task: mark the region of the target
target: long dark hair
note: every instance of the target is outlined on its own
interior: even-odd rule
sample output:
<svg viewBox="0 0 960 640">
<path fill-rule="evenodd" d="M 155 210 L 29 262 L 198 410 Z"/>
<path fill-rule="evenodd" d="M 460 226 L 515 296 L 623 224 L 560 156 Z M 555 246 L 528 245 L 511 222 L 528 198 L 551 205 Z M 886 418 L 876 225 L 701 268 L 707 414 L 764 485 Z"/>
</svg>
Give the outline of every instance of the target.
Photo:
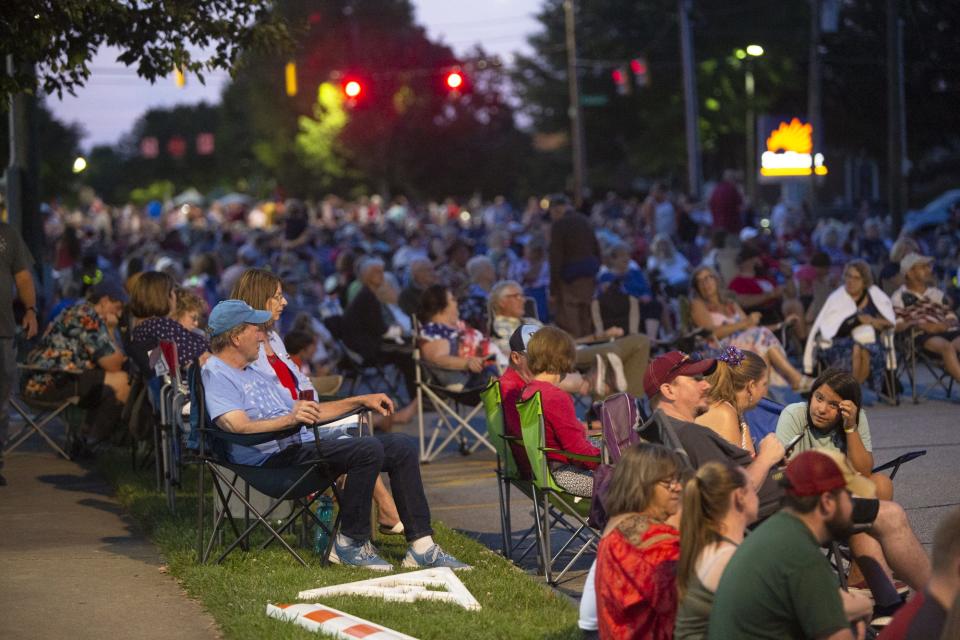
<svg viewBox="0 0 960 640">
<path fill-rule="evenodd" d="M 862 400 L 862 393 L 860 385 L 849 372 L 841 369 L 831 368 L 823 372 L 814 382 L 810 391 L 811 399 L 821 386 L 829 386 L 841 399 L 852 401 L 857 407 L 855 422 L 859 423 Z M 834 438 L 842 451 L 846 451 L 845 437 L 837 437 L 842 426 L 842 417 L 838 412 L 836 422 L 826 431 L 834 434 Z M 810 412 L 810 405 L 808 401 L 806 411 L 807 428 L 811 430 L 815 429 Z"/>
</svg>

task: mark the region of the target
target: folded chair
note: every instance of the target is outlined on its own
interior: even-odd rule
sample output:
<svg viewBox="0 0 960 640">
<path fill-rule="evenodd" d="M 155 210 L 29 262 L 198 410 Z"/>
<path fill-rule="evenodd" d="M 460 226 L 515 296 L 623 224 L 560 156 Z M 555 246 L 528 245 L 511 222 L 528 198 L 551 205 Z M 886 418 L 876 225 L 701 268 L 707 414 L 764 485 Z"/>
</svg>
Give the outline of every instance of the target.
<svg viewBox="0 0 960 640">
<path fill-rule="evenodd" d="M 928 351 L 918 344 L 918 337 L 922 333 L 916 326 L 897 334 L 897 347 L 900 353 L 904 356 L 901 361 L 901 368 L 907 375 L 911 388 L 911 396 L 914 404 L 919 404 L 920 400 L 928 397 L 930 393 L 938 387 L 943 389 L 946 394 L 947 400 L 951 399 L 954 380 L 952 376 L 945 371 L 942 359 L 936 354 Z M 917 375 L 918 363 L 923 366 L 932 377 L 933 382 L 921 390 Z"/>
<path fill-rule="evenodd" d="M 25 422 L 24 426 L 8 440 L 4 453 L 12 452 L 32 435 L 37 434 L 58 454 L 68 460 L 72 459 L 67 450 L 71 449 L 78 436 L 86 412 L 78 407 L 80 396 L 71 396 L 62 400 L 50 401 L 33 398 L 21 392 L 9 400 L 12 406 Z M 33 365 L 18 364 L 22 379 L 23 374 L 48 373 L 69 378 L 79 376 L 81 371 L 45 368 Z M 46 432 L 47 425 L 58 418 L 64 421 L 66 428 L 66 441 L 62 447 Z"/>
<path fill-rule="evenodd" d="M 461 453 L 466 455 L 475 451 L 481 446 L 485 446 L 495 453 L 496 449 L 486 435 L 479 432 L 471 423 L 484 407 L 481 395 L 484 387 L 455 389 L 440 383 L 437 373 L 441 370 L 423 360 L 416 338 L 413 353 L 416 387 L 420 457 L 421 462 L 432 462 L 454 438 L 458 438 Z M 425 405 L 427 401 L 438 415 L 428 442 L 426 438 L 427 427 L 424 417 Z M 473 444 L 468 443 L 468 436 L 473 436 Z M 441 434 L 444 430 L 447 434 L 440 440 Z"/>
<path fill-rule="evenodd" d="M 539 522 L 541 561 L 546 581 L 552 585 L 557 584 L 582 555 L 596 549 L 601 533 L 587 523 L 592 500 L 571 494 L 555 483 L 547 463 L 546 453 L 559 453 L 569 458 L 592 462 L 600 462 L 599 456 L 587 456 L 545 447 L 545 427 L 540 393 L 535 393 L 530 399 L 516 403 L 520 418 L 524 449 L 527 453 L 533 473 L 533 485 L 535 517 Z M 551 512 L 556 512 L 569 519 L 575 528 L 554 555 L 551 550 L 551 535 L 557 520 L 551 517 Z M 579 542 L 580 546 L 565 565 L 555 575 L 554 567 L 563 554 L 574 549 L 574 544 Z"/>
<path fill-rule="evenodd" d="M 885 356 L 885 370 L 883 380 L 883 389 L 875 390 L 886 403 L 898 407 L 900 403 L 899 392 L 899 382 L 897 378 L 898 365 L 896 335 L 891 328 L 878 333 L 877 339 L 883 347 Z M 827 367 L 821 355 L 822 350 L 829 348 L 831 342 L 824 339 L 819 332 L 808 336 L 805 350 L 810 350 L 813 355 L 813 371 L 803 371 L 809 375 L 817 376 Z M 804 367 L 808 367 L 808 363 L 804 361 Z"/>
<path fill-rule="evenodd" d="M 340 520 L 339 512 L 332 527 L 327 528 L 310 507 L 329 488 L 338 502 L 340 493 L 336 484 L 337 476 L 319 456 L 316 462 L 285 467 L 259 467 L 231 462 L 225 453 L 229 443 L 251 446 L 290 436 L 300 430 L 300 426 L 277 432 L 248 434 L 228 433 L 218 428 L 210 419 L 206 409 L 200 365 L 196 362 L 190 369 L 191 418 L 197 437 L 196 455 L 201 467 L 198 478 L 198 559 L 202 564 L 207 561 L 226 523 L 233 531 L 235 538 L 215 560 L 219 564 L 238 546 L 248 551 L 252 532 L 263 526 L 269 537 L 260 545 L 261 549 L 277 541 L 302 565 L 306 566 L 304 559 L 282 536 L 301 517 L 305 525 L 301 533 L 301 542 L 306 541 L 306 525 L 312 517 L 312 526 L 320 526 L 328 535 L 328 543 L 322 557 L 322 564 L 327 565 Z M 222 509 L 215 517 L 212 533 L 204 542 L 204 470 L 208 470 Z M 245 512 L 253 515 L 253 521 L 241 531 L 230 509 L 231 496 L 243 502 Z M 295 509 L 280 527 L 271 524 L 271 516 L 285 501 L 292 501 Z M 255 489 L 274 500 L 262 513 L 250 502 L 248 488 Z M 359 408 L 334 419 L 330 422 L 354 415 L 367 416 L 367 409 Z M 319 442 L 319 425 L 312 425 L 315 438 Z"/>
</svg>

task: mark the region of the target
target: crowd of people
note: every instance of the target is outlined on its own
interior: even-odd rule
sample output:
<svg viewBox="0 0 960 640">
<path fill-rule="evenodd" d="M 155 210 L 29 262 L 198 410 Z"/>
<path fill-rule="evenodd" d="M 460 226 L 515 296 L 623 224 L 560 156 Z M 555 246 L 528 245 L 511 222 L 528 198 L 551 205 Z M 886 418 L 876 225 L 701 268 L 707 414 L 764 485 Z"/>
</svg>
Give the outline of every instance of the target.
<svg viewBox="0 0 960 640">
<path fill-rule="evenodd" d="M 847 536 L 856 561 L 851 581 L 869 588 L 878 607 L 891 612 L 903 603 L 895 577 L 927 599 L 907 609 L 930 625 L 930 609 L 956 587 L 958 518 L 946 519 L 933 571 L 884 475 L 874 474 L 866 394 L 884 392 L 898 334 L 941 362 L 945 373 L 960 381 L 960 324 L 955 311 L 960 210 L 939 228 L 893 238 L 867 206 L 849 220 L 811 219 L 801 206 L 781 201 L 765 219 L 743 200 L 732 175 L 725 175 L 705 204 L 693 203 L 657 183 L 645 200 L 609 196 L 578 208 L 563 195 L 531 200 L 519 211 L 504 200 L 413 204 L 404 198 L 302 201 L 111 208 L 96 200 L 84 211 L 46 210 L 46 286 L 36 292 L 30 274 L 34 261 L 12 228 L 1 226 L 0 303 L 0 441 L 6 438 L 7 399 L 13 391 L 17 352 L 30 367 L 19 392 L 42 401 L 75 396 L 86 413 L 81 449 L 116 438 L 139 354 L 162 339 L 175 342 L 181 367 L 202 367 L 211 419 L 228 432 L 282 431 L 362 406 L 378 414 L 376 439 L 332 437 L 317 444 L 306 428 L 266 448 L 230 451 L 235 460 L 270 467 L 322 453 L 360 487 L 341 507 L 345 524 L 334 545 L 333 560 L 389 570 L 371 543 L 367 504 L 377 501 L 381 531 L 403 534 L 411 544 L 405 566 L 465 566 L 434 544 L 414 445 L 391 429 L 417 411 L 415 348 L 434 382 L 453 391 L 476 388 L 500 377 L 507 433 L 520 436 L 516 402 L 541 393 L 548 447 L 588 456 L 599 453 L 572 400 L 626 392 L 666 415 L 686 451 L 684 458 L 653 444 L 633 448 L 618 465 L 611 485 L 610 518 L 594 568 L 600 636 L 607 637 L 732 637 L 856 637 L 855 622 L 873 611 L 862 599 L 839 592 L 825 574 L 819 545 Z M 375 366 L 397 374 L 397 388 L 330 402 L 313 399 L 337 391 L 349 371 Z M 591 497 L 593 464 L 551 452 L 548 462 L 557 484 L 576 496 Z M 787 401 L 775 433 L 754 443 L 743 415 L 768 395 Z M 799 551 L 787 560 L 777 552 L 786 539 Z M 522 450 L 512 442 L 521 469 L 530 469 Z M 745 540 L 745 529 L 759 519 L 764 522 Z"/>
</svg>

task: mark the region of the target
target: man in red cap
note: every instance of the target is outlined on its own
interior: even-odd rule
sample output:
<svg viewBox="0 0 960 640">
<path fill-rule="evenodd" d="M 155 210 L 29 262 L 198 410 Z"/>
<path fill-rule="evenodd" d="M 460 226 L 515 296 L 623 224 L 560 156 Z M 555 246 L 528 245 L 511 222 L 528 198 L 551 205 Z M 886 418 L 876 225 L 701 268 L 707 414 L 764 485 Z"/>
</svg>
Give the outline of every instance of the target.
<svg viewBox="0 0 960 640">
<path fill-rule="evenodd" d="M 662 412 L 694 469 L 708 462 L 734 463 L 742 467 L 758 492 L 760 521 L 770 517 L 780 509 L 783 489 L 773 476 L 772 470 L 784 457 L 784 447 L 771 433 L 760 442 L 756 456 L 727 441 L 711 430 L 692 421 L 706 408 L 705 395 L 711 385 L 702 377 L 712 371 L 715 362 L 675 351 L 662 355 L 651 362 L 644 376 L 644 388 L 653 410 Z M 930 577 L 930 561 L 912 530 L 902 507 L 895 502 L 877 499 L 872 494 L 853 498 L 853 520 L 880 544 L 865 548 L 858 560 L 863 567 L 865 561 L 879 568 L 884 559 L 897 575 L 915 590 L 922 589 Z M 871 570 L 867 578 L 872 590 L 886 599 L 889 580 L 881 573 Z"/>
<path fill-rule="evenodd" d="M 832 540 L 845 539 L 854 529 L 852 494 L 870 495 L 875 491 L 872 483 L 842 462 L 820 451 L 807 451 L 796 456 L 779 476 L 784 492 L 784 506 L 745 539 L 728 564 L 719 583 L 710 617 L 709 638 L 828 638 L 832 640 L 863 638 L 864 618 L 870 615 L 873 604 L 866 597 L 844 594 L 838 589 L 834 572 L 820 548 Z"/>
</svg>

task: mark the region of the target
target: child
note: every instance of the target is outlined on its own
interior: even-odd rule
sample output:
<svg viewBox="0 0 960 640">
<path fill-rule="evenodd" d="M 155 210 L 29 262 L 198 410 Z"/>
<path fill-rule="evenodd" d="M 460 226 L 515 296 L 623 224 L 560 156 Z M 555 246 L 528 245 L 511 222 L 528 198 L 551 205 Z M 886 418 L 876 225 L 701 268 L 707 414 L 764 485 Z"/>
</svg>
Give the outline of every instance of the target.
<svg viewBox="0 0 960 640">
<path fill-rule="evenodd" d="M 201 318 L 206 309 L 206 305 L 203 299 L 196 294 L 189 290 L 178 286 L 175 290 L 176 304 L 173 313 L 173 318 L 188 330 L 193 331 L 200 331 L 200 324 Z"/>
</svg>

